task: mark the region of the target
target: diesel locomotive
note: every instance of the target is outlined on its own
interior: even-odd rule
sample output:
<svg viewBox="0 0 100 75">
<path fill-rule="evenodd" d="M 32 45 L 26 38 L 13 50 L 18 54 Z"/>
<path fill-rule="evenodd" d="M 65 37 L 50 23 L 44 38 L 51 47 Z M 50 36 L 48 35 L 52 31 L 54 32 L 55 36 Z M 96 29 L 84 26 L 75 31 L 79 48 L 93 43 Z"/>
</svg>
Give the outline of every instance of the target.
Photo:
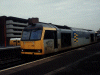
<svg viewBox="0 0 100 75">
<path fill-rule="evenodd" d="M 38 23 L 32 24 L 27 27 L 23 29 L 20 45 L 21 45 L 21 54 L 24 55 L 43 55 L 56 52 L 69 49 L 70 48 L 78 47 L 81 46 L 86 45 L 92 43 L 96 41 L 95 31 L 86 29 L 75 28 L 66 26 L 64 25 L 65 26 L 56 25 L 49 23 L 44 23 L 40 22 Z"/>
</svg>

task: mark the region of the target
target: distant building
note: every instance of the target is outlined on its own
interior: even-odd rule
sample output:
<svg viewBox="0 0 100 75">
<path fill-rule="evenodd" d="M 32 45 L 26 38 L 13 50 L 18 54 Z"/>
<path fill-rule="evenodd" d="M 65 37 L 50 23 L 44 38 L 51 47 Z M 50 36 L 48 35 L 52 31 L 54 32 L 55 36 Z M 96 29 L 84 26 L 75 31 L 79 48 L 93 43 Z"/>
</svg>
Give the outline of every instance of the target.
<svg viewBox="0 0 100 75">
<path fill-rule="evenodd" d="M 20 38 L 21 36 L 22 31 L 24 28 L 24 27 L 28 26 L 28 19 L 24 19 L 15 17 L 11 17 L 10 15 L 10 17 L 4 16 L 0 16 L 0 35 L 1 33 L 0 42 L 0 46 L 5 46 L 5 47 L 9 45 L 9 42 L 10 38 Z"/>
<path fill-rule="evenodd" d="M 6 46 L 4 47 L 9 46 L 9 42 L 11 38 L 21 38 L 21 36 L 22 30 L 30 24 L 33 23 L 38 23 L 39 21 L 39 19 L 37 18 L 32 18 L 34 17 L 26 19 L 16 17 L 8 16 L 10 17 L 4 16 L 0 16 L 0 36 L 1 34 L 0 41 L 0 46 Z"/>
</svg>

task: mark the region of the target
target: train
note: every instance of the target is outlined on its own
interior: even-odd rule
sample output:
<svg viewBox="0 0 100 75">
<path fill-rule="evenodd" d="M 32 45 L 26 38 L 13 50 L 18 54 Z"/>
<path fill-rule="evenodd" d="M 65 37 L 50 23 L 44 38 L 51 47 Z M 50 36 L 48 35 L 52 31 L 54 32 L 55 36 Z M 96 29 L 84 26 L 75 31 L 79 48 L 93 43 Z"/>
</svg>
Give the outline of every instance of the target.
<svg viewBox="0 0 100 75">
<path fill-rule="evenodd" d="M 39 55 L 39 56 L 52 53 L 60 51 L 66 50 L 70 48 L 73 48 L 85 45 L 92 43 L 96 41 L 96 36 L 95 31 L 87 29 L 77 28 L 71 27 L 64 25 L 64 26 L 52 24 L 53 23 L 48 23 L 38 22 L 40 23 L 31 24 L 24 28 L 22 32 L 22 35 L 20 43 L 21 47 L 21 54 L 24 55 L 31 55 L 35 56 Z"/>
<path fill-rule="evenodd" d="M 9 45 L 12 46 L 20 46 L 20 42 L 21 38 L 10 38 L 10 40 Z"/>
</svg>

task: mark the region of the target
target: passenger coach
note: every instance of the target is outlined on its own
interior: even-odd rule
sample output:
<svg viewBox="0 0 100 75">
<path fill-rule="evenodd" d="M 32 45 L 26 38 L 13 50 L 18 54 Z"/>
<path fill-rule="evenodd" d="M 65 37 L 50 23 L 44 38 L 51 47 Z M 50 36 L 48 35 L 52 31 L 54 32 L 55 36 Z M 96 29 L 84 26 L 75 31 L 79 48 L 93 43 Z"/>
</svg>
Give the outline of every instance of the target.
<svg viewBox="0 0 100 75">
<path fill-rule="evenodd" d="M 22 33 L 21 44 L 21 50 L 22 48 L 21 53 L 23 55 L 42 55 L 51 53 L 60 51 L 71 48 L 80 46 L 84 45 L 89 44 L 96 41 L 95 37 L 96 39 L 95 32 L 92 30 L 88 30 L 84 29 L 74 28 L 66 26 L 61 26 L 48 23 L 38 23 L 30 25 L 24 29 Z"/>
</svg>

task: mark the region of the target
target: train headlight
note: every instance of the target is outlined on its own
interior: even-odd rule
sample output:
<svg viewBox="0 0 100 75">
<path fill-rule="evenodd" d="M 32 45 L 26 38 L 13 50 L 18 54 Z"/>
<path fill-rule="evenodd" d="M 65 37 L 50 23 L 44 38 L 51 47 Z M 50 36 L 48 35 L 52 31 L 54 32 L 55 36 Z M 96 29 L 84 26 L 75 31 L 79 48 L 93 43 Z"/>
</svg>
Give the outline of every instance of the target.
<svg viewBox="0 0 100 75">
<path fill-rule="evenodd" d="M 41 52 L 39 49 L 38 52 Z"/>
<path fill-rule="evenodd" d="M 36 50 L 36 52 L 40 52 L 39 53 L 43 51 L 41 50 Z"/>
<path fill-rule="evenodd" d="M 23 52 L 26 50 L 21 50 Z"/>
</svg>

